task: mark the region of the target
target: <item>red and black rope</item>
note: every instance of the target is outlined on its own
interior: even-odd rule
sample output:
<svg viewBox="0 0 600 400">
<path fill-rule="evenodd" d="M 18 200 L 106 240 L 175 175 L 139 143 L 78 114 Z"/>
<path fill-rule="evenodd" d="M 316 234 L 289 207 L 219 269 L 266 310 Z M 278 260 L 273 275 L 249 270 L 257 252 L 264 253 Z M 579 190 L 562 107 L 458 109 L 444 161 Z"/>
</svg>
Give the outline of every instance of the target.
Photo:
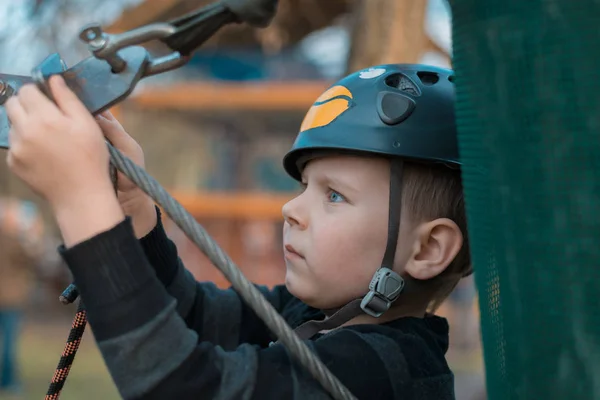
<svg viewBox="0 0 600 400">
<path fill-rule="evenodd" d="M 87 315 L 83 304 L 80 300 L 76 314 L 73 320 L 72 326 L 64 349 L 44 400 L 58 400 L 69 373 L 84 333 L 87 323 Z M 65 291 L 61 297 L 61 302 L 68 304 L 73 302 L 77 297 L 77 291 L 75 286 L 71 285 Z"/>
</svg>

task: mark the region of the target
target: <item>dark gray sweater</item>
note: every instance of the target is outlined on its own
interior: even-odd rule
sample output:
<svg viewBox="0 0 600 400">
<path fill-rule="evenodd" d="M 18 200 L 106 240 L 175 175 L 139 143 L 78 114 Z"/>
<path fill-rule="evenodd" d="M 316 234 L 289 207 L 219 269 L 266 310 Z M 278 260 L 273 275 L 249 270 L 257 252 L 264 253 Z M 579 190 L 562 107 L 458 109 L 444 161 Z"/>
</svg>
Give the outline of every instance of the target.
<svg viewBox="0 0 600 400">
<path fill-rule="evenodd" d="M 89 321 L 107 366 L 122 397 L 126 399 L 208 399 L 313 400 L 330 398 L 317 382 L 292 358 L 282 344 L 268 345 L 274 338 L 263 323 L 232 289 L 220 290 L 210 283 L 198 283 L 181 263 L 175 246 L 167 237 L 160 220 L 154 230 L 138 242 L 129 220 L 70 249 L 60 248 L 61 253 L 72 272 L 87 309 Z M 345 327 L 323 335 L 316 335 L 307 342 L 329 368 L 359 399 L 438 400 L 454 399 L 454 380 L 444 356 L 448 346 L 448 326 L 445 319 L 434 316 L 423 318 L 403 318 L 380 325 L 358 325 Z M 307 320 L 325 317 L 321 312 L 304 304 L 281 286 L 271 290 L 260 287 L 267 299 L 284 317 L 294 328 Z"/>
</svg>

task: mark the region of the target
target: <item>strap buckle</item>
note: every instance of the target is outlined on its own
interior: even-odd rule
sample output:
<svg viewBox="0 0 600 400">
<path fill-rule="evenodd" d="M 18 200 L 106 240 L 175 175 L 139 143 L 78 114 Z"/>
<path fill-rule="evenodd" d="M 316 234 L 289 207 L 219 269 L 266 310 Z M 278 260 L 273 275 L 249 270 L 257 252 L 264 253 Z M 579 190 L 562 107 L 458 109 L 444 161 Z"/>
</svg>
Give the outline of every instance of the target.
<svg viewBox="0 0 600 400">
<path fill-rule="evenodd" d="M 360 307 L 366 313 L 371 316 L 378 318 L 389 309 L 393 301 L 397 299 L 404 287 L 404 279 L 397 273 L 386 267 L 380 267 L 375 273 L 369 285 L 369 291 L 366 296 L 362 299 Z"/>
</svg>

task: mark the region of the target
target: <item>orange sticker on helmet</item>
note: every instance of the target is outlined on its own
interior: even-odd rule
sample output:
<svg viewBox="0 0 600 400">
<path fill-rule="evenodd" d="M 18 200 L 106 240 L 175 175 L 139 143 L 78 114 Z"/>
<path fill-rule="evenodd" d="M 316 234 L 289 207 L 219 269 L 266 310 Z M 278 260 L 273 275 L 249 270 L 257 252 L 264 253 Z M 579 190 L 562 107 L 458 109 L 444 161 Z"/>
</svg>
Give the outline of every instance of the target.
<svg viewBox="0 0 600 400">
<path fill-rule="evenodd" d="M 300 133 L 311 129 L 328 125 L 347 110 L 351 107 L 352 93 L 346 87 L 337 85 L 332 87 L 323 93 L 315 102 L 306 115 L 300 127 Z"/>
</svg>

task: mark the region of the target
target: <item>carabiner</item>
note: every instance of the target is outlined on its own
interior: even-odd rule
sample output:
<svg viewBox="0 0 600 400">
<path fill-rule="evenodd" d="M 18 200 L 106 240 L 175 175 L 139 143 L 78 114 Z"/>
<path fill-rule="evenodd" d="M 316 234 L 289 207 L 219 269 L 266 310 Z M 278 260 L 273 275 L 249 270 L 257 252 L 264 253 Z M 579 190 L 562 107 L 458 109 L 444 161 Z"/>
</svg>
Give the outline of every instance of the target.
<svg viewBox="0 0 600 400">
<path fill-rule="evenodd" d="M 127 64 L 125 60 L 119 56 L 118 51 L 126 47 L 131 46 L 140 45 L 146 42 L 158 39 L 163 39 L 177 32 L 177 28 L 170 24 L 166 23 L 154 23 L 119 34 L 109 34 L 103 31 L 99 24 L 91 24 L 84 27 L 81 31 L 79 36 L 81 40 L 88 44 L 89 49 L 96 58 L 104 60 L 110 64 L 113 72 L 118 73 L 124 70 Z M 145 77 L 168 71 L 179 67 L 188 62 L 189 58 L 184 56 L 177 52 L 173 52 L 172 54 L 154 59 L 150 59 L 143 76 Z"/>
</svg>

